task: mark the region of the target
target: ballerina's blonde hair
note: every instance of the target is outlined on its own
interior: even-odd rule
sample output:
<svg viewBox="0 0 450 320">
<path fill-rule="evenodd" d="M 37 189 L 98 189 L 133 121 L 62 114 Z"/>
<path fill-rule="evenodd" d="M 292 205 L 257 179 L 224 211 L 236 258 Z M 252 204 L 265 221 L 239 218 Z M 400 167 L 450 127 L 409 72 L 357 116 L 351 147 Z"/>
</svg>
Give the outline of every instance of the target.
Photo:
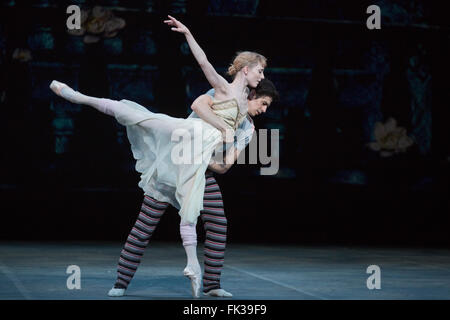
<svg viewBox="0 0 450 320">
<path fill-rule="evenodd" d="M 243 51 L 241 52 L 237 52 L 237 53 L 231 65 L 229 66 L 227 74 L 234 78 L 234 77 L 243 67 L 247 66 L 251 67 L 255 66 L 258 62 L 265 68 L 267 64 L 267 59 L 262 55 L 255 52 L 247 51 Z"/>
</svg>

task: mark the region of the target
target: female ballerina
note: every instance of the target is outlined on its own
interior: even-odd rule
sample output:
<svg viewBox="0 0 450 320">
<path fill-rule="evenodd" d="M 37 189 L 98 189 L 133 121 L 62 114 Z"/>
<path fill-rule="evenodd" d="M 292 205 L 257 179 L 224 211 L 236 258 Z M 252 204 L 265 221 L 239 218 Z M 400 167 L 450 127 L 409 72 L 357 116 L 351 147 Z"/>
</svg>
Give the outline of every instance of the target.
<svg viewBox="0 0 450 320">
<path fill-rule="evenodd" d="M 215 90 L 213 111 L 218 118 L 227 124 L 226 130 L 212 126 L 205 119 L 195 118 L 175 118 L 164 114 L 154 113 L 134 102 L 124 99 L 120 101 L 87 96 L 56 80 L 52 81 L 50 88 L 58 95 L 74 103 L 89 105 L 104 113 L 115 117 L 117 121 L 126 127 L 127 134 L 136 163 L 136 170 L 141 174 L 139 184 L 145 195 L 162 203 L 168 203 L 178 209 L 181 218 L 180 229 L 181 234 L 194 234 L 197 219 L 203 207 L 203 198 L 205 182 L 205 173 L 214 151 L 223 141 L 229 141 L 229 130 L 235 130 L 245 118 L 247 111 L 248 86 L 256 87 L 263 78 L 266 59 L 261 55 L 251 52 L 245 52 L 238 54 L 229 70 L 234 76 L 233 82 L 229 83 L 217 73 L 187 27 L 169 15 L 169 19 L 164 21 L 174 31 L 184 34 L 194 56 L 210 84 Z M 174 150 L 181 150 L 178 140 L 173 138 L 174 132 L 183 133 L 182 137 L 195 144 L 200 141 L 201 148 L 195 148 L 187 163 L 174 158 Z M 189 262 L 183 273 L 191 279 L 194 293 L 198 291 L 198 281 L 201 277 L 201 269 Z M 187 143 L 183 138 L 183 155 L 186 150 L 190 151 L 191 143 Z M 188 260 L 192 254 L 185 245 Z"/>
</svg>

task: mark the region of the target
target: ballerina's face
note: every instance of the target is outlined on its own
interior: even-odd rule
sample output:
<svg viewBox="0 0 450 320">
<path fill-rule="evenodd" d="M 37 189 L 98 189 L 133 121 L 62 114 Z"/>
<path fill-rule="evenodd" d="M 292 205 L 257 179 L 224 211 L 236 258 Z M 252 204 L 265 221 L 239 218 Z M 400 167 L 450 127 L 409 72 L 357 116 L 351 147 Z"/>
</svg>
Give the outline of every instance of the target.
<svg viewBox="0 0 450 320">
<path fill-rule="evenodd" d="M 265 113 L 267 109 L 270 105 L 272 102 L 272 97 L 268 96 L 262 96 L 258 98 L 249 99 L 248 102 L 248 114 L 253 117 L 262 113 Z"/>
<path fill-rule="evenodd" d="M 252 88 L 256 88 L 256 87 L 263 78 L 264 80 L 264 67 L 262 66 L 260 62 L 258 62 L 258 64 L 252 67 L 248 66 L 244 67 L 244 74 L 248 82 L 248 86 Z"/>
</svg>

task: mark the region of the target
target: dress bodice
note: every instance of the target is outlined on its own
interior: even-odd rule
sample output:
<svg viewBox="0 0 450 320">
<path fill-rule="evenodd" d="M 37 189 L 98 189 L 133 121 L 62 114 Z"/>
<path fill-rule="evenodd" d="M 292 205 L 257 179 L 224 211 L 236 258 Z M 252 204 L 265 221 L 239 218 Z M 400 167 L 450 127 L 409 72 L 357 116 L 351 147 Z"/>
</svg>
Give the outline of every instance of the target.
<svg viewBox="0 0 450 320">
<path fill-rule="evenodd" d="M 241 113 L 237 100 L 234 98 L 229 100 L 219 101 L 213 99 L 212 109 L 215 114 L 220 117 L 234 130 L 238 127 L 241 122 L 245 119 L 246 114 Z"/>
</svg>

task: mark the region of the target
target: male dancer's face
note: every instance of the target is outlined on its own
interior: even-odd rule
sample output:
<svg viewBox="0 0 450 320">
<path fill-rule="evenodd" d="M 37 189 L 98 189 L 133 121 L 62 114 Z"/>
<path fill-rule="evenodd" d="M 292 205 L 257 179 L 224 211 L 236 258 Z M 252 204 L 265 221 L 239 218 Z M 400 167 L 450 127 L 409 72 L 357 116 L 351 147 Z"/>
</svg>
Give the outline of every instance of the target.
<svg viewBox="0 0 450 320">
<path fill-rule="evenodd" d="M 258 98 L 255 97 L 254 93 L 249 95 L 248 104 L 248 114 L 253 117 L 262 113 L 265 113 L 268 107 L 271 105 L 272 101 L 272 97 L 268 96 L 262 96 Z"/>
</svg>

